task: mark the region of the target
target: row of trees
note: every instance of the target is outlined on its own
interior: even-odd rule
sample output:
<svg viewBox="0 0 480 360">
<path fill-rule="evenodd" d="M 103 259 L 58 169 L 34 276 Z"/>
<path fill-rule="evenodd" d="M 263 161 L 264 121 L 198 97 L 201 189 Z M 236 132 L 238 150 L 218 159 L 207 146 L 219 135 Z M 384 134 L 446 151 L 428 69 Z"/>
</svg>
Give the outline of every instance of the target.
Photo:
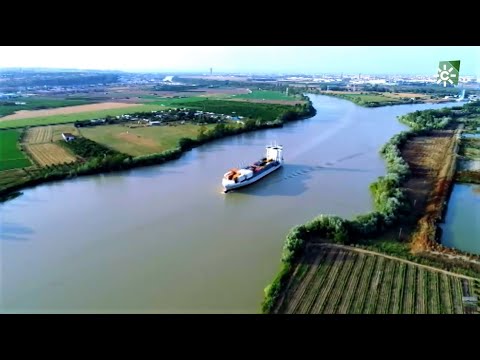
<svg viewBox="0 0 480 360">
<path fill-rule="evenodd" d="M 399 117 L 399 121 L 411 127 L 414 131 L 419 130 L 429 131 L 435 129 L 443 129 L 447 127 L 449 123 L 454 119 L 452 118 L 461 114 L 454 113 L 455 110 L 447 109 L 435 110 L 415 111 L 415 112 L 407 114 L 403 116 Z"/>
<path fill-rule="evenodd" d="M 118 152 L 89 139 L 82 137 L 76 137 L 73 141 L 65 142 L 60 142 L 65 146 L 71 150 L 75 154 L 83 158 L 89 158 L 110 156 L 119 154 Z"/>
</svg>

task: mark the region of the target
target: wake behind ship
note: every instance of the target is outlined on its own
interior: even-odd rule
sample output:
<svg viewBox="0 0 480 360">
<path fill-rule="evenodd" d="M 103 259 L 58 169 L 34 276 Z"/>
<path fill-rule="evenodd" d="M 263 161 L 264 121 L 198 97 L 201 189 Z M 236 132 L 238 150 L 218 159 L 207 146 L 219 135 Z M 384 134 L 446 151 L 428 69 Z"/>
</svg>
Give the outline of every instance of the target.
<svg viewBox="0 0 480 360">
<path fill-rule="evenodd" d="M 222 183 L 225 193 L 230 190 L 249 185 L 255 182 L 281 167 L 284 161 L 283 156 L 283 147 L 280 145 L 273 145 L 269 146 L 266 146 L 266 153 L 265 157 L 251 165 L 239 169 L 235 168 L 230 169 L 224 176 L 222 180 Z"/>
</svg>

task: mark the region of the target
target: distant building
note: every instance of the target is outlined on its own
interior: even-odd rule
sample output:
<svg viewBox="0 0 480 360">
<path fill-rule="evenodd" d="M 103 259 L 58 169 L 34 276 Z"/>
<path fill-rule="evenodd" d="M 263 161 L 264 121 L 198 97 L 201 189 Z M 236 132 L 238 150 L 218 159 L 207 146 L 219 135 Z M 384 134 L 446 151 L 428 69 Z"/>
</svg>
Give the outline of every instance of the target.
<svg viewBox="0 0 480 360">
<path fill-rule="evenodd" d="M 75 139 L 75 136 L 73 134 L 69 133 L 62 133 L 62 135 L 63 139 L 67 142 L 71 141 Z"/>
</svg>

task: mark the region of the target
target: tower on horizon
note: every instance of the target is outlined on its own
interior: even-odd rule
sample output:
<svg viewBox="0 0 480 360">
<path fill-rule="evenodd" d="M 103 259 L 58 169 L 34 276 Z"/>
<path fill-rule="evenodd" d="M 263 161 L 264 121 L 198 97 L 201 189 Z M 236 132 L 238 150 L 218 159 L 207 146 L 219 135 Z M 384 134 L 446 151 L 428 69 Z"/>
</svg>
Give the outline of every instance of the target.
<svg viewBox="0 0 480 360">
<path fill-rule="evenodd" d="M 214 69 L 210 68 L 210 76 L 212 76 L 213 70 Z"/>
</svg>

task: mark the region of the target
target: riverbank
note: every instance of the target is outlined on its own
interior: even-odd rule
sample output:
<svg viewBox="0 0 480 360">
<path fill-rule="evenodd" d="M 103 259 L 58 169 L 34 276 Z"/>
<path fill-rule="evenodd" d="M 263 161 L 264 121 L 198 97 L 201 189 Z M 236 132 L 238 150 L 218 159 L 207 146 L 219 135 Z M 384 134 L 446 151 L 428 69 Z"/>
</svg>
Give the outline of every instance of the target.
<svg viewBox="0 0 480 360">
<path fill-rule="evenodd" d="M 462 183 L 480 184 L 480 171 L 458 171 L 455 176 L 455 181 Z"/>
<path fill-rule="evenodd" d="M 469 134 L 467 134 L 462 137 L 460 141 L 459 154 L 459 162 L 460 160 L 459 168 L 456 174 L 455 179 L 457 182 L 464 183 L 480 184 L 480 135 L 476 131 Z M 478 119 L 476 123 L 469 127 L 471 128 L 476 128 L 478 124 Z"/>
<path fill-rule="evenodd" d="M 303 225 L 294 227 L 287 235 L 282 254 L 282 263 L 280 272 L 271 284 L 265 290 L 265 298 L 262 304 L 262 311 L 268 313 L 273 310 L 278 299 L 285 289 L 295 267 L 296 262 L 302 255 L 307 244 L 313 242 L 330 242 L 348 244 L 353 244 L 371 241 L 387 231 L 399 226 L 402 231 L 402 224 L 411 224 L 412 220 L 417 221 L 410 217 L 412 206 L 407 200 L 405 185 L 411 173 L 411 169 L 401 155 L 401 149 L 408 139 L 421 135 L 425 135 L 435 129 L 444 129 L 448 127 L 456 127 L 454 119 L 467 117 L 471 111 L 477 111 L 476 106 L 474 109 L 468 108 L 466 113 L 459 113 L 447 108 L 440 110 L 429 110 L 413 113 L 403 116 L 399 120 L 403 123 L 408 125 L 413 129 L 396 135 L 382 148 L 381 152 L 387 163 L 387 173 L 370 186 L 374 197 L 376 211 L 359 216 L 352 221 L 341 218 L 337 216 L 321 215 Z M 452 166 L 455 155 L 450 155 L 444 165 L 444 170 L 438 184 L 439 196 L 434 197 L 436 204 L 440 198 L 445 200 L 450 188 L 443 177 L 448 176 L 453 177 Z M 443 202 L 435 211 L 432 221 L 427 221 L 427 226 L 419 229 L 420 235 L 424 234 L 429 245 L 433 244 L 430 240 L 436 236 L 438 216 L 438 211 L 443 212 Z M 453 266 L 445 258 L 428 256 L 430 261 L 443 268 Z M 480 267 L 469 263 L 465 264 L 467 268 L 461 270 L 480 277 Z M 453 140 L 447 147 L 455 153 L 459 144 Z M 417 255 L 410 255 L 416 260 L 424 254 L 417 251 Z M 392 248 L 385 247 L 387 255 Z M 451 139 L 458 139 L 456 132 Z M 437 250 L 440 245 L 435 245 Z"/>
<path fill-rule="evenodd" d="M 409 104 L 444 103 L 450 102 L 451 100 L 435 98 L 433 96 L 424 94 L 400 93 L 379 92 L 371 91 L 334 91 L 328 90 L 326 91 L 319 91 L 315 93 L 323 95 L 335 97 L 347 100 L 364 107 L 377 107 Z"/>
<path fill-rule="evenodd" d="M 306 106 L 292 107 L 292 111 L 288 111 L 272 121 L 263 121 L 257 120 L 247 121 L 243 127 L 231 127 L 220 124 L 216 125 L 214 129 L 201 134 L 196 139 L 188 138 L 181 138 L 178 142 L 178 147 L 158 153 L 134 157 L 116 152 L 109 154 L 91 158 L 81 163 L 63 164 L 35 169 L 20 169 L 9 172 L 8 181 L 0 181 L 0 202 L 11 199 L 13 194 L 23 189 L 48 182 L 74 178 L 80 176 L 91 175 L 125 170 L 144 166 L 157 165 L 180 158 L 183 153 L 203 144 L 226 137 L 259 130 L 282 127 L 285 123 L 309 118 L 315 115 L 316 111 L 308 97 Z"/>
</svg>

